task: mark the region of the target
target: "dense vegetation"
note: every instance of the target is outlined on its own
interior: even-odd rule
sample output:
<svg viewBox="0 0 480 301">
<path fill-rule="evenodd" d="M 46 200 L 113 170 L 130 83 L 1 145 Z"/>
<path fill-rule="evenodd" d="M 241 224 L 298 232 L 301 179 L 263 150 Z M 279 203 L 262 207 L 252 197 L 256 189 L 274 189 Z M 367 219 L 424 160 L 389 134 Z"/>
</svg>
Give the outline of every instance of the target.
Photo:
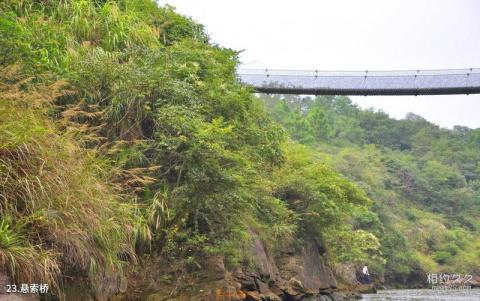
<svg viewBox="0 0 480 301">
<path fill-rule="evenodd" d="M 442 129 L 413 114 L 397 121 L 380 112 L 361 110 L 344 97 L 266 97 L 259 99 L 238 82 L 235 72 L 238 61 L 236 52 L 210 43 L 201 25 L 176 13 L 171 7 L 160 7 L 152 0 L 114 1 L 75 0 L 61 1 L 7 0 L 0 3 L 0 218 L 0 263 L 16 282 L 49 283 L 59 298 L 66 287 L 79 280 L 92 288 L 104 275 L 126 273 L 145 261 L 158 257 L 177 280 L 200 269 L 205 256 L 222 255 L 230 266 L 248 263 L 251 238 L 260 237 L 273 257 L 293 239 L 300 245 L 307 236 L 322 239 L 332 265 L 370 263 L 376 273 L 384 274 L 388 283 L 407 283 L 421 280 L 418 275 L 425 272 L 480 273 L 480 219 L 480 131 L 458 126 L 452 130 Z"/>
<path fill-rule="evenodd" d="M 238 82 L 236 75 L 237 53 L 210 43 L 201 25 L 178 14 L 170 7 L 160 7 L 152 0 L 112 1 L 74 0 L 59 1 L 7 0 L 0 3 L 0 252 L 0 262 L 7 267 L 7 274 L 18 282 L 50 283 L 58 297 L 68 285 L 79 280 L 91 287 L 105 275 L 124 272 L 135 267 L 138 262 L 157 257 L 179 278 L 200 269 L 204 256 L 217 254 L 225 257 L 230 265 L 248 262 L 250 239 L 259 235 L 273 257 L 282 246 L 295 238 L 300 244 L 303 237 L 312 236 L 323 240 L 333 263 L 369 260 L 382 265 L 380 220 L 367 208 L 373 204 L 363 189 L 334 170 L 335 166 L 328 163 L 309 148 L 293 142 L 277 123 L 271 119 L 260 100 Z M 323 133 L 323 128 L 315 128 L 315 135 Z M 410 157 L 404 157 L 402 163 L 408 166 Z"/>
<path fill-rule="evenodd" d="M 414 114 L 408 114 L 404 120 L 391 119 L 386 113 L 370 110 L 362 110 L 345 97 L 328 97 L 304 98 L 287 96 L 281 97 L 264 96 L 266 107 L 294 139 L 308 146 L 323 162 L 327 162 L 343 175 L 363 188 L 375 203 L 367 214 L 355 215 L 354 224 L 356 228 L 363 229 L 375 234 L 380 239 L 381 251 L 386 261 L 374 263 L 377 272 L 383 272 L 390 283 L 412 282 L 419 271 L 479 274 L 480 270 L 480 235 L 480 130 L 457 126 L 451 130 L 441 128 Z"/>
</svg>

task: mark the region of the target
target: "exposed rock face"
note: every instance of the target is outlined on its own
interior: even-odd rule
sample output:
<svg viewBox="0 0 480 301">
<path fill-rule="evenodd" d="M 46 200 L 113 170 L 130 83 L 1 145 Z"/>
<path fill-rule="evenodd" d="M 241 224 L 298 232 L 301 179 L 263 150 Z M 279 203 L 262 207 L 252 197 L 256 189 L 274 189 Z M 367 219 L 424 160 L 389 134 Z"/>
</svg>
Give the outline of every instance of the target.
<svg viewBox="0 0 480 301">
<path fill-rule="evenodd" d="M 326 260 L 325 251 L 321 243 L 313 239 L 304 239 L 302 243 L 286 248 L 273 259 L 266 250 L 265 246 L 259 238 L 253 238 L 251 244 L 251 259 L 248 264 L 244 264 L 233 269 L 226 268 L 222 256 L 214 256 L 204 259 L 201 270 L 184 278 L 177 278 L 159 257 L 155 259 L 130 274 L 127 288 L 127 280 L 114 273 L 97 275 L 97 280 L 90 289 L 84 289 L 90 285 L 80 279 L 66 286 L 65 299 L 71 301 L 127 301 L 135 300 L 158 301 L 306 301 L 328 301 L 353 300 L 362 297 L 354 293 L 344 294 L 337 292 L 337 282 L 333 273 Z M 29 299 L 18 299 L 18 301 L 26 301 Z"/>
<path fill-rule="evenodd" d="M 331 270 L 326 264 L 325 259 L 320 252 L 323 250 L 319 244 L 313 241 L 307 241 L 305 245 L 301 247 L 298 252 L 284 254 L 280 260 L 281 278 L 287 278 L 289 283 L 297 283 L 301 288 L 299 291 L 309 294 L 314 294 L 320 291 L 335 288 L 337 287 L 337 283 Z"/>
<path fill-rule="evenodd" d="M 344 264 L 340 264 L 336 265 L 335 270 L 335 275 L 337 276 L 337 280 L 338 280 L 343 284 L 350 287 L 351 286 L 359 285 L 360 284 L 358 280 L 357 279 L 357 272 L 358 270 L 353 263 L 342 263 Z"/>
<path fill-rule="evenodd" d="M 258 239 L 253 239 L 251 247 L 253 256 L 251 264 L 247 266 L 241 266 L 232 271 L 228 271 L 223 264 L 223 260 L 218 257 L 209 259 L 202 275 L 206 275 L 201 282 L 175 296 L 169 296 L 164 292 L 158 292 L 147 297 L 146 301 L 161 301 L 165 300 L 186 301 L 235 301 L 239 300 L 256 301 L 262 300 L 269 301 L 316 301 L 349 300 L 358 299 L 359 295 L 353 294 L 347 295 L 335 292 L 337 285 L 333 272 L 327 264 L 324 255 L 323 246 L 314 240 L 308 240 L 300 246 L 286 250 L 275 259 L 270 257 L 266 251 L 263 243 Z"/>
<path fill-rule="evenodd" d="M 337 282 L 331 269 L 326 262 L 323 249 L 320 243 L 312 239 L 306 241 L 300 245 L 286 249 L 275 258 L 271 258 L 260 239 L 256 238 L 251 241 L 252 256 L 250 264 L 241 266 L 233 270 L 225 268 L 223 257 L 218 256 L 205 259 L 203 270 L 199 272 L 195 281 L 191 282 L 180 290 L 176 290 L 177 286 L 172 280 L 165 282 L 165 271 L 150 265 L 150 270 L 143 279 L 148 279 L 148 283 L 143 283 L 141 288 L 136 282 L 130 282 L 127 289 L 127 280 L 116 274 L 107 274 L 97 275 L 98 279 L 93 288 L 86 290 L 88 283 L 80 280 L 68 285 L 65 291 L 65 299 L 71 301 L 117 301 L 136 300 L 159 301 L 238 301 L 242 300 L 251 301 L 326 301 L 352 300 L 359 296 L 354 294 L 346 295 L 335 292 Z M 10 282 L 6 274 L 0 272 L 0 301 L 39 301 L 38 295 L 17 295 L 5 294 L 1 291 Z M 144 290 L 154 292 L 145 298 L 141 297 Z"/>
<path fill-rule="evenodd" d="M 107 301 L 112 296 L 118 293 L 123 293 L 127 290 L 127 286 L 128 282 L 126 278 L 116 273 L 108 273 L 108 272 L 101 275 L 97 275 L 96 277 L 98 280 L 94 282 L 93 290 L 93 294 L 96 301 Z"/>
<path fill-rule="evenodd" d="M 92 287 L 86 279 L 77 279 L 67 285 L 64 292 L 65 296 L 65 300 L 72 301 L 107 301 L 114 300 L 113 296 L 126 292 L 128 284 L 127 278 L 120 275 L 121 274 L 110 272 L 106 272 L 102 273 L 98 273 L 95 277 Z"/>
<path fill-rule="evenodd" d="M 362 284 L 357 280 L 359 269 L 355 267 L 354 263 L 346 263 L 344 264 L 340 264 L 335 267 L 335 274 L 337 279 L 340 283 L 339 287 L 343 288 L 347 288 L 348 290 L 352 290 L 358 293 L 376 293 L 376 283 L 368 284 Z M 380 279 L 380 283 L 382 283 L 383 279 Z"/>
<path fill-rule="evenodd" d="M 470 282 L 466 283 L 466 285 L 470 285 L 473 288 L 480 288 L 480 276 L 474 276 Z"/>
<path fill-rule="evenodd" d="M 281 254 L 277 260 L 270 259 L 265 251 L 262 243 L 258 239 L 254 239 L 252 245 L 254 253 L 253 264 L 255 268 L 243 268 L 239 269 L 233 273 L 234 279 L 240 283 L 242 291 L 252 300 L 266 299 L 279 300 L 299 300 L 309 297 L 320 296 L 321 293 L 328 294 L 331 290 L 336 288 L 337 284 L 335 279 L 331 270 L 326 264 L 323 255 L 323 249 L 318 243 L 313 240 L 309 240 L 305 244 L 294 249 L 287 250 Z"/>
</svg>

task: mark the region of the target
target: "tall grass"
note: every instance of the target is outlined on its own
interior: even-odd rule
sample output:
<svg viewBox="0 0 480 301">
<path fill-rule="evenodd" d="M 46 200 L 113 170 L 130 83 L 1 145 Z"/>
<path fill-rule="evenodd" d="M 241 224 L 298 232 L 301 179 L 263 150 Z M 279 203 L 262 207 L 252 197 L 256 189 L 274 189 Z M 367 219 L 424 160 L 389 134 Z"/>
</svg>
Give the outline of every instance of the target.
<svg viewBox="0 0 480 301">
<path fill-rule="evenodd" d="M 81 274 L 91 277 L 106 270 L 120 272 L 125 261 L 135 259 L 133 236 L 133 208 L 122 201 L 116 188 L 108 183 L 101 163 L 93 152 L 83 150 L 67 135 L 60 135 L 57 126 L 45 116 L 53 100 L 60 95 L 59 90 L 63 83 L 59 82 L 46 86 L 32 84 L 29 79 L 21 79 L 10 69 L 4 69 L 0 76 L 0 258 L 0 262 L 8 267 L 8 274 L 18 282 L 41 283 L 48 283 L 59 292 L 62 278 L 70 274 Z"/>
</svg>

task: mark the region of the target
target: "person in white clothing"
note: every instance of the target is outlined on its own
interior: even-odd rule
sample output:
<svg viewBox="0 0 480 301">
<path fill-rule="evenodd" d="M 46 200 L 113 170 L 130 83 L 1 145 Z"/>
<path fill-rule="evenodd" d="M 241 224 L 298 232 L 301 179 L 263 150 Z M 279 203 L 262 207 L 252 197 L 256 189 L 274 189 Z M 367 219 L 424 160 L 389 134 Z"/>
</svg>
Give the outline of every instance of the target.
<svg viewBox="0 0 480 301">
<path fill-rule="evenodd" d="M 368 270 L 368 266 L 365 264 L 362 269 L 362 277 L 361 282 L 365 284 L 370 284 L 371 282 L 371 278 Z"/>
<path fill-rule="evenodd" d="M 366 266 L 365 264 L 362 271 L 364 275 L 369 275 L 367 264 Z"/>
</svg>

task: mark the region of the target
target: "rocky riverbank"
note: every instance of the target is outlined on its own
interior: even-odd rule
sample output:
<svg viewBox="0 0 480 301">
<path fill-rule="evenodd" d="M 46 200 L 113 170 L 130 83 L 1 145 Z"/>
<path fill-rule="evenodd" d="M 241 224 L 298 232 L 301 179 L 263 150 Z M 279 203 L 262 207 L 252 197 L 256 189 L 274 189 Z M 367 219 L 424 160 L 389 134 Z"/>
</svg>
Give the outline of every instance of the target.
<svg viewBox="0 0 480 301">
<path fill-rule="evenodd" d="M 313 239 L 307 240 L 299 246 L 292 246 L 284 250 L 275 258 L 270 257 L 266 251 L 263 243 L 258 239 L 253 239 L 251 246 L 253 255 L 249 264 L 232 269 L 226 268 L 222 257 L 212 257 L 207 260 L 200 277 L 192 284 L 174 294 L 170 294 L 173 282 L 151 278 L 147 286 L 152 290 L 158 290 L 146 296 L 146 301 L 224 301 L 245 300 L 252 301 L 263 300 L 278 301 L 282 300 L 289 301 L 311 301 L 316 300 L 329 301 L 361 299 L 361 294 L 354 292 L 339 292 L 337 280 L 325 257 L 325 251 L 320 242 Z"/>
<path fill-rule="evenodd" d="M 361 298 L 360 292 L 371 292 L 372 287 L 348 287 L 342 284 L 340 289 L 335 275 L 328 263 L 325 255 L 325 250 L 320 242 L 314 239 L 307 239 L 301 244 L 286 248 L 277 256 L 273 258 L 269 255 L 260 239 L 253 239 L 251 245 L 251 258 L 249 263 L 241 265 L 235 268 L 227 268 L 223 258 L 219 256 L 206 259 L 201 270 L 196 271 L 192 277 L 176 278 L 170 274 L 161 260 L 152 260 L 150 264 L 131 272 L 128 279 L 121 279 L 112 275 L 108 277 L 99 277 L 94 290 L 85 290 L 80 282 L 67 286 L 65 300 L 74 301 L 120 301 L 135 300 L 158 301 L 238 301 L 242 300 L 253 301 L 267 300 L 272 301 L 328 301 L 353 300 Z M 17 295 L 15 300 L 39 300 L 37 296 Z M 3 277 L 2 285 L 8 282 L 7 278 Z M 0 300 L 14 300 L 5 298 L 0 295 Z"/>
</svg>

